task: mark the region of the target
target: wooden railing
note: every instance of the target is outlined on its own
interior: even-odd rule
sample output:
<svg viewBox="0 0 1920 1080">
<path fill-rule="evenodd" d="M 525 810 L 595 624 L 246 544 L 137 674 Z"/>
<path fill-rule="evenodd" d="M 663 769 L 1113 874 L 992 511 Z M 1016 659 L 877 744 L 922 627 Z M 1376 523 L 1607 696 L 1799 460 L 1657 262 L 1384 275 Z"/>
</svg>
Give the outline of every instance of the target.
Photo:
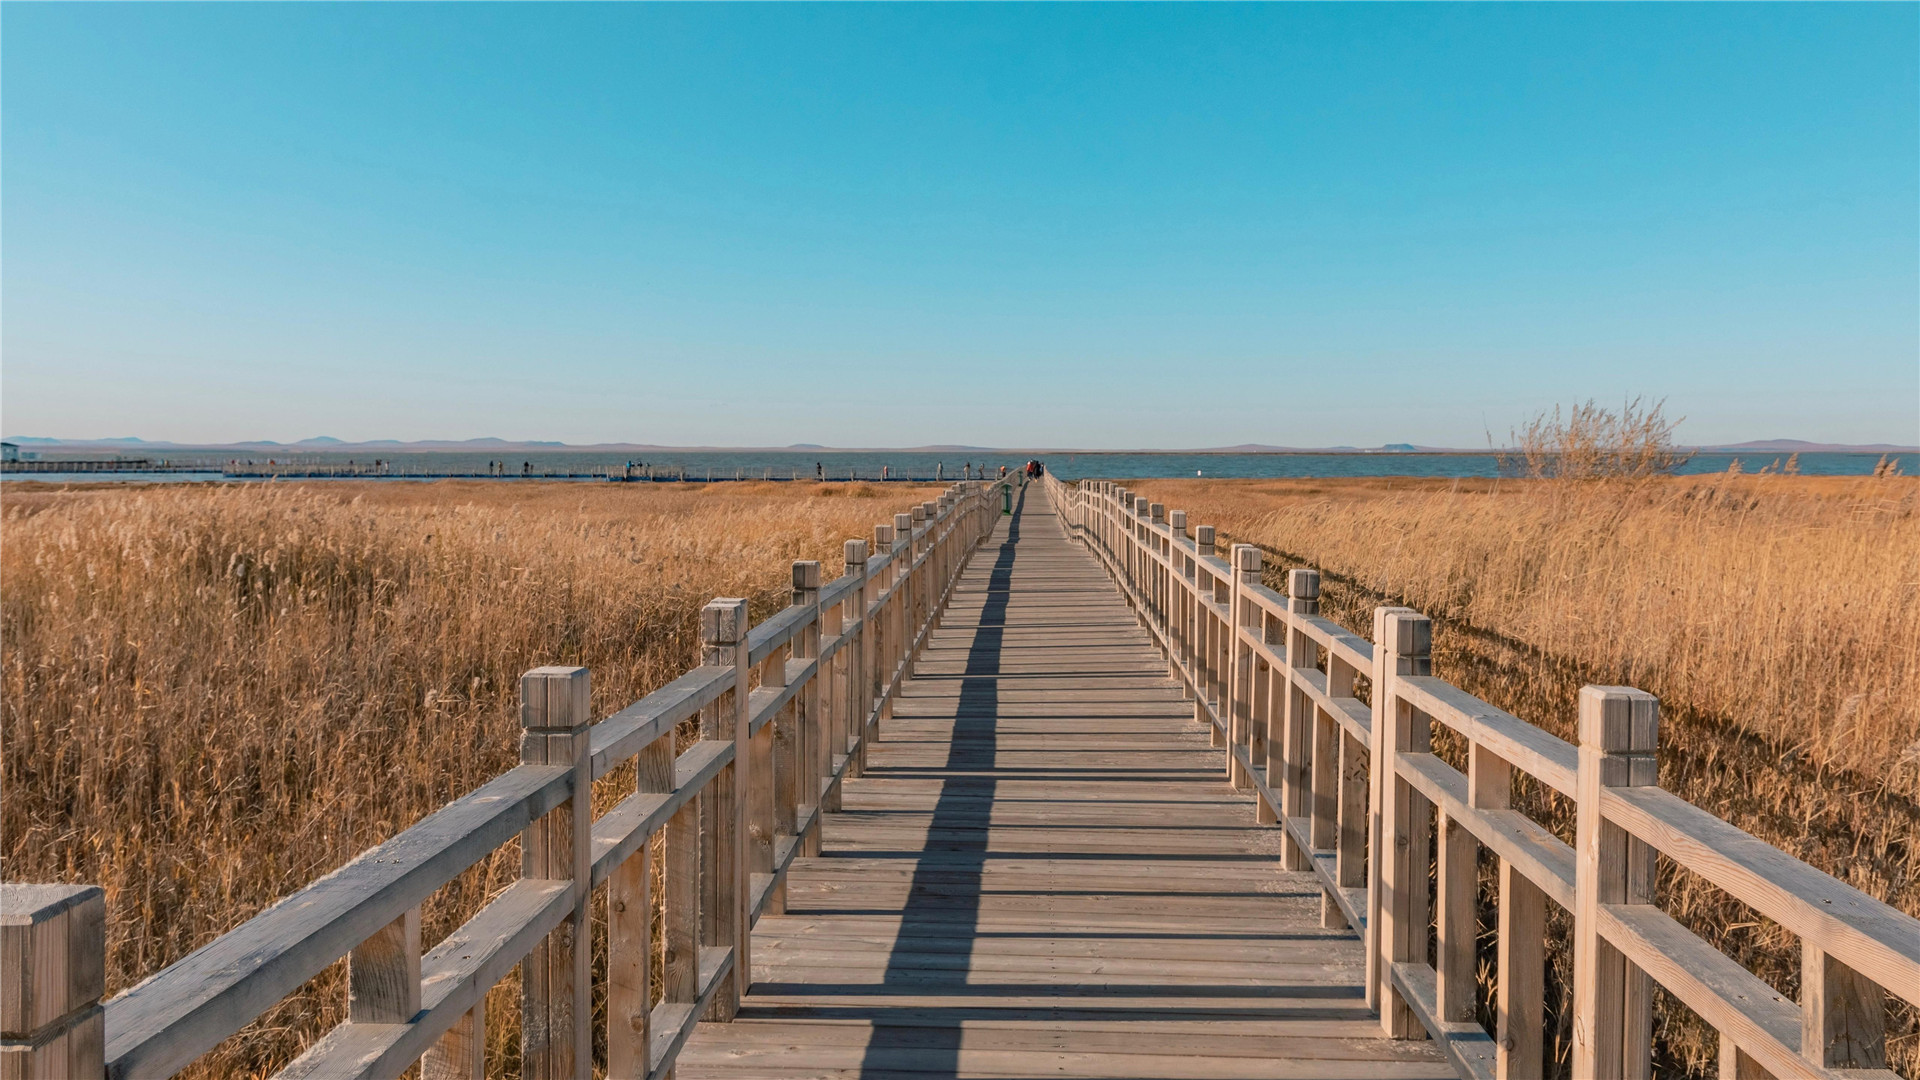
<svg viewBox="0 0 1920 1080">
<path fill-rule="evenodd" d="M 823 585 L 818 562 L 795 562 L 791 606 L 750 628 L 745 599 L 715 599 L 701 611 L 703 664 L 612 716 L 592 722 L 586 668 L 540 667 L 521 678 L 521 764 L 101 1006 L 105 907 L 97 887 L 0 885 L 0 1078 L 163 1078 L 191 1064 L 342 957 L 348 957 L 349 1017 L 278 1075 L 282 1077 L 394 1077 L 419 1060 L 425 1080 L 483 1076 L 487 990 L 520 967 L 522 1075 L 531 1078 L 589 1077 L 594 1073 L 588 913 L 591 890 L 607 888 L 607 1076 L 664 1077 L 697 1021 L 731 1019 L 748 982 L 751 925 L 763 913 L 783 910 L 786 872 L 796 855 L 818 853 L 822 813 L 838 809 L 841 779 L 861 774 L 866 747 L 886 719 L 970 552 L 994 529 L 1008 482 L 969 481 L 875 529 L 873 542 L 848 540 L 843 577 Z M 430 950 L 421 951 L 420 907 L 434 892 L 517 836 L 522 843 L 522 877 Z M 590 784 L 631 760 L 637 764 L 637 789 L 597 819 L 591 815 Z M 651 940 L 653 836 L 664 831 L 663 948 Z M 697 737 L 676 739 L 676 729 L 695 720 Z"/>
<path fill-rule="evenodd" d="M 1366 942 L 1368 999 L 1390 1036 L 1435 1038 L 1462 1076 L 1520 1078 L 1543 1074 L 1547 900 L 1567 910 L 1573 926 L 1573 1075 L 1580 1080 L 1626 1080 L 1651 1074 L 1653 982 L 1720 1032 L 1722 1078 L 1886 1077 L 1885 994 L 1920 1005 L 1920 922 L 1815 869 L 1656 786 L 1658 702 L 1639 689 L 1589 686 L 1580 691 L 1576 747 L 1431 675 L 1429 619 L 1406 607 L 1376 609 L 1371 642 L 1318 615 L 1319 573 L 1290 570 L 1286 597 L 1261 585 L 1261 550 L 1241 543 L 1220 559 L 1213 530 L 1109 482 L 1061 483 L 1048 476 L 1047 488 L 1064 526 L 1106 565 L 1228 757 L 1229 782 L 1255 793 L 1259 821 L 1284 826 L 1283 865 L 1319 876 L 1325 925 L 1352 927 Z M 1661 911 L 1654 888 L 1659 854 L 1801 937 L 1801 995 L 1797 1004 Z M 1476 1023 L 1477 857 L 1482 846 L 1498 857 L 1495 1031 Z M 1576 821 L 1573 845 L 1511 805 L 1517 771 L 1573 803 Z M 1465 774 L 1434 753 L 1436 723 L 1465 742 Z M 1355 694 L 1364 675 L 1370 701 Z"/>
</svg>

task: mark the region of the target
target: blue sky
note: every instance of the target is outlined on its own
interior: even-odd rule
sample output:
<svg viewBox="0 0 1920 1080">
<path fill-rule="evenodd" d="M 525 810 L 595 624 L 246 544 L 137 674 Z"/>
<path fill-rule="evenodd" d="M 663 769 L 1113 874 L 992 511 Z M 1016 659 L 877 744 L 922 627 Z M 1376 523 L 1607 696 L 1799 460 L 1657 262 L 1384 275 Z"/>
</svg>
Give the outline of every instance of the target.
<svg viewBox="0 0 1920 1080">
<path fill-rule="evenodd" d="M 7 5 L 0 10 L 0 424 L 8 434 L 179 439 L 497 437 L 708 444 L 1201 446 L 1237 443 L 1480 445 L 1555 401 L 1665 396 L 1690 442 L 1785 438 L 1920 442 L 1920 5 L 1181 6 Z"/>
</svg>

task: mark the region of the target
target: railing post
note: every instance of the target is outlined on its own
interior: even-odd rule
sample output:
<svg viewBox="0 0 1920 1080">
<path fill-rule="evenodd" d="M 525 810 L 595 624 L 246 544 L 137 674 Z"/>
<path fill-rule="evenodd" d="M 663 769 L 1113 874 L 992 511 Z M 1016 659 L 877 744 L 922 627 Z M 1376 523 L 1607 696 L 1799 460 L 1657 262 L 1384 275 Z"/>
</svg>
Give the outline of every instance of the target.
<svg viewBox="0 0 1920 1080">
<path fill-rule="evenodd" d="M 860 581 L 845 600 L 854 613 L 853 640 L 847 644 L 848 662 L 846 677 L 846 694 L 850 707 L 850 727 L 858 740 L 850 751 L 854 756 L 856 774 L 864 774 L 868 743 L 878 737 L 878 725 L 868 723 L 873 707 L 873 697 L 866 692 L 869 684 L 866 674 L 871 646 L 867 623 L 868 595 L 867 575 L 868 547 L 866 540 L 850 539 L 842 545 L 847 573 L 859 574 Z"/>
<path fill-rule="evenodd" d="M 1218 712 L 1222 699 L 1221 644 L 1220 628 L 1213 612 L 1213 605 L 1219 602 L 1218 587 L 1210 566 L 1203 569 L 1196 563 L 1196 601 L 1195 608 L 1198 690 L 1195 713 L 1196 719 L 1209 725 L 1210 746 L 1225 746 L 1224 731 L 1211 720 Z M 1215 527 L 1201 524 L 1194 529 L 1198 558 L 1209 559 L 1216 556 Z M 1206 596 L 1199 595 L 1204 575 Z"/>
<path fill-rule="evenodd" d="M 909 637 L 907 644 L 907 676 L 912 677 L 916 658 L 913 645 L 920 640 L 922 631 L 928 624 L 930 609 L 928 580 L 933 561 L 929 558 L 922 562 L 922 557 L 926 555 L 931 538 L 926 507 L 922 505 L 911 508 L 910 515 L 908 571 L 910 575 L 909 591 L 912 596 Z"/>
<path fill-rule="evenodd" d="M 104 990 L 105 945 L 104 894 L 97 886 L 0 884 L 0 1075 L 10 1080 L 99 1080 L 105 1073 L 104 1014 L 99 1002 Z"/>
<path fill-rule="evenodd" d="M 764 880 L 766 889 L 772 890 L 777 838 L 781 830 L 783 784 L 778 760 L 784 715 L 790 711 L 790 704 L 748 737 L 745 760 L 738 774 L 738 789 L 746 808 L 744 840 L 747 892 L 750 912 L 763 886 L 756 879 Z M 756 668 L 761 688 L 773 689 L 785 686 L 787 654 L 791 643 L 771 650 Z M 769 893 L 767 911 L 781 912 L 777 897 Z"/>
<path fill-rule="evenodd" d="M 1436 1011 L 1443 1022 L 1472 1021 L 1476 1014 L 1476 959 L 1479 843 L 1470 830 L 1452 815 L 1440 814 L 1438 825 L 1435 931 Z M 1475 800 L 1472 788 L 1475 778 L 1472 746 L 1469 750 L 1469 800 Z"/>
<path fill-rule="evenodd" d="M 588 924 L 591 841 L 591 769 L 589 756 L 590 686 L 588 668 L 550 665 L 530 670 L 521 678 L 522 763 L 571 766 L 574 775 L 570 799 L 530 826 L 522 835 L 522 878 L 572 882 L 573 912 L 522 960 L 522 1070 L 528 1080 L 569 1080 L 592 1075 L 592 1005 Z"/>
<path fill-rule="evenodd" d="M 1281 722 L 1280 738 L 1269 740 L 1267 766 L 1270 786 L 1277 780 L 1283 821 L 1287 818 L 1311 819 L 1314 815 L 1312 778 L 1307 769 L 1314 735 L 1313 722 L 1316 711 L 1312 701 L 1298 684 L 1298 671 L 1316 668 L 1316 644 L 1297 624 L 1299 617 L 1318 614 L 1319 572 L 1308 569 L 1295 569 L 1288 572 L 1288 595 L 1283 654 L 1288 670 L 1278 692 L 1285 694 L 1280 702 Z M 1283 869 L 1302 870 L 1311 868 L 1311 853 L 1296 843 L 1289 832 L 1282 837 Z M 1331 832 L 1331 822 L 1323 829 L 1309 821 L 1310 832 Z"/>
<path fill-rule="evenodd" d="M 1431 674 L 1431 624 L 1427 618 L 1407 608 L 1380 607 L 1375 610 L 1372 736 L 1373 836 L 1369 897 L 1369 988 L 1389 1038 L 1419 1038 L 1425 1030 L 1392 984 L 1392 966 L 1398 963 L 1424 963 L 1428 931 L 1428 869 L 1431 857 L 1431 804 L 1396 773 L 1398 753 L 1430 749 L 1431 722 L 1398 697 L 1395 683 L 1399 677 Z"/>
<path fill-rule="evenodd" d="M 1657 785 L 1658 702 L 1651 694 L 1628 687 L 1584 686 L 1579 695 L 1579 766 L 1576 790 L 1576 864 L 1572 1074 L 1576 1080 L 1645 1080 L 1651 1069 L 1651 980 L 1598 933 L 1598 910 L 1601 905 L 1652 903 L 1656 866 L 1655 850 L 1604 818 L 1600 807 L 1603 788 Z"/>
<path fill-rule="evenodd" d="M 799 838 L 799 853 L 808 856 L 818 856 L 823 825 L 820 816 L 823 787 L 832 765 L 820 706 L 822 685 L 826 676 L 817 663 L 815 674 L 797 695 L 795 760 L 801 776 L 796 819 L 805 819 L 811 811 L 812 824 Z M 802 660 L 819 658 L 822 640 L 819 598 L 822 581 L 821 567 L 817 561 L 807 560 L 793 562 L 790 604 L 809 609 L 812 613 L 807 627 L 795 637 L 795 657 Z"/>
<path fill-rule="evenodd" d="M 1233 545 L 1231 552 L 1232 573 L 1227 644 L 1230 658 L 1229 683 L 1226 693 L 1229 743 L 1228 768 L 1230 784 L 1238 790 L 1251 786 L 1251 778 L 1239 755 L 1251 753 L 1254 650 L 1241 639 L 1242 628 L 1259 626 L 1257 609 L 1244 595 L 1246 588 L 1259 582 L 1262 554 L 1257 547 L 1243 543 Z"/>
<path fill-rule="evenodd" d="M 1132 517 L 1129 522 L 1130 579 L 1136 616 L 1142 625 L 1150 628 L 1152 624 L 1150 571 L 1151 563 L 1147 556 L 1147 524 L 1151 505 L 1147 497 L 1131 496 Z"/>
<path fill-rule="evenodd" d="M 917 588 L 913 566 L 918 546 L 915 534 L 915 516 L 909 512 L 894 515 L 894 528 L 896 551 L 894 561 L 898 567 L 895 577 L 895 590 L 901 634 L 897 649 L 902 670 L 901 676 L 903 680 L 911 677 L 913 666 L 912 648 L 917 630 Z"/>
<path fill-rule="evenodd" d="M 898 578 L 899 560 L 895 552 L 895 527 L 883 524 L 875 526 L 871 552 L 888 554 L 888 561 L 872 586 L 888 598 L 882 602 L 875 617 L 874 636 L 874 668 L 871 673 L 872 693 L 877 705 L 880 726 L 885 726 L 892 716 L 893 700 L 887 692 L 897 663 L 900 636 L 898 595 L 891 591 L 892 583 Z"/>
<path fill-rule="evenodd" d="M 1544 1074 L 1544 994 L 1546 897 L 1543 891 L 1505 859 L 1499 861 L 1497 909 L 1497 962 L 1495 1060 L 1497 1080 L 1534 1080 Z M 1511 802 L 1511 763 L 1476 743 L 1469 746 L 1468 794 L 1471 807 L 1484 810 L 1507 809 Z"/>
<path fill-rule="evenodd" d="M 1830 955 L 1810 941 L 1802 939 L 1802 1056 L 1815 1065 L 1833 1069 L 1882 1069 L 1886 1068 L 1885 993 L 1882 987 Z"/>
<path fill-rule="evenodd" d="M 1368 746 L 1341 728 L 1337 735 L 1339 747 L 1335 875 L 1339 888 L 1364 890 L 1367 884 L 1366 853 L 1370 827 L 1370 755 Z M 1327 667 L 1329 697 L 1353 697 L 1356 670 L 1330 650 Z M 1322 925 L 1333 929 L 1347 925 L 1347 918 L 1338 908 L 1330 906 L 1328 897 L 1323 897 Z"/>
<path fill-rule="evenodd" d="M 746 801 L 741 786 L 748 781 L 743 759 L 749 750 L 748 724 L 747 601 L 741 598 L 715 598 L 701 609 L 703 665 L 733 668 L 733 691 L 701 712 L 701 738 L 733 743 L 734 757 L 701 792 L 701 908 L 703 945 L 734 950 L 731 973 L 714 994 L 706 1019 L 730 1022 L 751 977 L 747 905 L 750 882 L 745 861 Z"/>
<path fill-rule="evenodd" d="M 648 1074 L 651 1032 L 650 1017 L 653 1002 L 650 987 L 652 948 L 652 844 L 643 844 L 608 876 L 608 1075 L 611 1080 L 643 1080 Z M 667 731 L 636 754 L 636 791 L 642 793 L 669 793 L 673 787 L 674 734 Z M 444 1080 L 478 1080 L 483 1077 L 477 1045 L 470 1058 L 474 1065 L 446 1072 Z M 470 1024 L 471 1038 L 484 1038 L 484 1006 L 476 1006 Z M 423 1073 L 423 1080 L 442 1080 L 438 1076 Z M 674 842 L 671 822 L 667 842 Z M 666 914 L 669 924 L 674 913 Z"/>
<path fill-rule="evenodd" d="M 1173 646 L 1169 656 L 1169 675 L 1179 682 L 1182 698 L 1189 698 L 1193 696 L 1188 676 L 1190 669 L 1190 641 L 1191 621 L 1189 613 L 1191 608 L 1187 574 L 1185 570 L 1187 558 L 1183 548 L 1176 543 L 1169 548 L 1176 565 L 1180 569 L 1179 580 L 1173 581 L 1168 622 L 1169 633 Z M 1176 541 L 1187 536 L 1187 513 L 1176 509 L 1168 514 L 1169 527 Z"/>
<path fill-rule="evenodd" d="M 1152 621 L 1154 629 L 1163 634 L 1167 628 L 1167 569 L 1160 563 L 1160 559 L 1146 559 L 1146 574 L 1152 585 L 1145 594 L 1152 611 Z M 1167 507 L 1162 503 L 1146 503 L 1146 543 L 1159 555 L 1166 555 L 1165 541 L 1159 533 L 1167 522 Z"/>
</svg>

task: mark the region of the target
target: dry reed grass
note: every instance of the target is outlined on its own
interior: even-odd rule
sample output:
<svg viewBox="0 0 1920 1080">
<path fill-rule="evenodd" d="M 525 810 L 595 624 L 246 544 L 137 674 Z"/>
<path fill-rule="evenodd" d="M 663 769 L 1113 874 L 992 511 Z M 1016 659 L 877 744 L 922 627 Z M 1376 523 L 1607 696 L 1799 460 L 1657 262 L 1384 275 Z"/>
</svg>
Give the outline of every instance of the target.
<svg viewBox="0 0 1920 1080">
<path fill-rule="evenodd" d="M 751 597 L 756 621 L 784 604 L 791 560 L 817 557 L 830 578 L 841 571 L 841 545 L 938 488 L 834 484 L 630 485 L 336 482 L 308 485 L 50 490 L 8 485 L 0 511 L 0 730 L 4 730 L 0 876 L 11 880 L 101 883 L 109 908 L 109 993 L 118 992 L 512 765 L 517 757 L 517 676 L 533 665 L 570 662 L 591 667 L 596 716 L 624 705 L 698 662 L 697 609 L 715 594 Z M 344 1016 L 344 965 L 337 965 L 204 1062 L 200 1075 L 264 1075 Z M 440 892 L 423 913 L 430 943 L 518 875 L 518 850 L 504 849 Z M 517 1004 L 509 986 L 491 999 L 494 1066 L 514 1071 Z"/>
<path fill-rule="evenodd" d="M 1809 478 L 1775 474 L 1654 479 L 1635 482 L 1366 480 L 1340 481 L 1139 481 L 1132 487 L 1230 538 L 1269 550 L 1268 583 L 1281 589 L 1286 568 L 1310 564 L 1323 571 L 1323 611 L 1364 634 L 1377 603 L 1405 603 L 1435 618 L 1435 674 L 1562 737 L 1574 739 L 1575 695 L 1583 683 L 1640 685 L 1662 697 L 1661 785 L 1911 915 L 1920 913 L 1920 483 L 1906 478 Z M 1788 995 L 1798 995 L 1798 941 L 1790 933 L 1698 879 L 1666 864 L 1661 889 L 1667 910 Z M 1659 1029 L 1661 1075 L 1709 1076 L 1716 1044 L 1706 1026 L 1675 1003 L 1663 1002 Z M 1920 1024 L 1903 1006 L 1892 1017 L 1890 1052 L 1901 1075 L 1920 1076 Z M 1559 955 L 1549 991 L 1549 1019 L 1561 1029 L 1554 1055 L 1564 1069 L 1567 1034 L 1566 956 Z M 1521 804 L 1571 841 L 1571 815 L 1563 801 L 1531 785 Z M 1493 939 L 1482 937 L 1484 967 L 1491 968 Z"/>
</svg>

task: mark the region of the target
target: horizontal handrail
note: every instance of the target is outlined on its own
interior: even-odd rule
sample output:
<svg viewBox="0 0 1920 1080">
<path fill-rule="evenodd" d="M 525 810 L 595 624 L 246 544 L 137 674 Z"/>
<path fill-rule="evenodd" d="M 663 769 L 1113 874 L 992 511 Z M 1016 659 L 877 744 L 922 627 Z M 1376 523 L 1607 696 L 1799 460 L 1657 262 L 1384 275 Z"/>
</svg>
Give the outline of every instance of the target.
<svg viewBox="0 0 1920 1080">
<path fill-rule="evenodd" d="M 113 1076 L 144 1077 L 172 1075 L 274 1004 L 571 796 L 571 773 L 567 768 L 522 764 L 271 907 L 259 915 L 118 996 L 107 1007 L 106 1062 Z"/>
<path fill-rule="evenodd" d="M 1541 993 L 1546 952 L 1544 902 L 1551 899 L 1574 916 L 1575 1077 L 1645 1077 L 1651 1060 L 1649 979 L 1657 981 L 1722 1033 L 1723 1076 L 1886 1076 L 1883 1001 L 1888 993 L 1920 1005 L 1920 922 L 1656 786 L 1657 701 L 1634 689 L 1590 686 L 1581 692 L 1580 745 L 1567 742 L 1430 674 L 1430 623 L 1409 608 L 1379 608 L 1371 641 L 1318 615 L 1318 572 L 1293 570 L 1284 596 L 1261 583 L 1261 550 L 1236 544 L 1224 560 L 1214 551 L 1215 532 L 1107 481 L 1060 482 L 1045 481 L 1066 531 L 1099 559 L 1169 660 L 1170 671 L 1228 756 L 1228 780 L 1255 795 L 1258 819 L 1283 828 L 1282 864 L 1320 877 L 1326 925 L 1352 927 L 1367 943 L 1369 1000 L 1393 1037 L 1434 1037 L 1463 1075 L 1529 1075 L 1542 1069 Z M 1802 937 L 1802 1001 L 1793 1003 L 1659 910 L 1653 891 L 1655 851 Z M 1493 1034 L 1475 1024 L 1477 849 L 1483 846 L 1500 859 L 1499 958 Z M 1571 846 L 1509 803 L 1515 771 L 1575 802 L 1578 837 Z M 1466 773 L 1431 752 L 1435 724 L 1455 732 L 1466 746 Z M 1369 704 L 1352 695 L 1360 674 L 1373 683 Z"/>
</svg>

